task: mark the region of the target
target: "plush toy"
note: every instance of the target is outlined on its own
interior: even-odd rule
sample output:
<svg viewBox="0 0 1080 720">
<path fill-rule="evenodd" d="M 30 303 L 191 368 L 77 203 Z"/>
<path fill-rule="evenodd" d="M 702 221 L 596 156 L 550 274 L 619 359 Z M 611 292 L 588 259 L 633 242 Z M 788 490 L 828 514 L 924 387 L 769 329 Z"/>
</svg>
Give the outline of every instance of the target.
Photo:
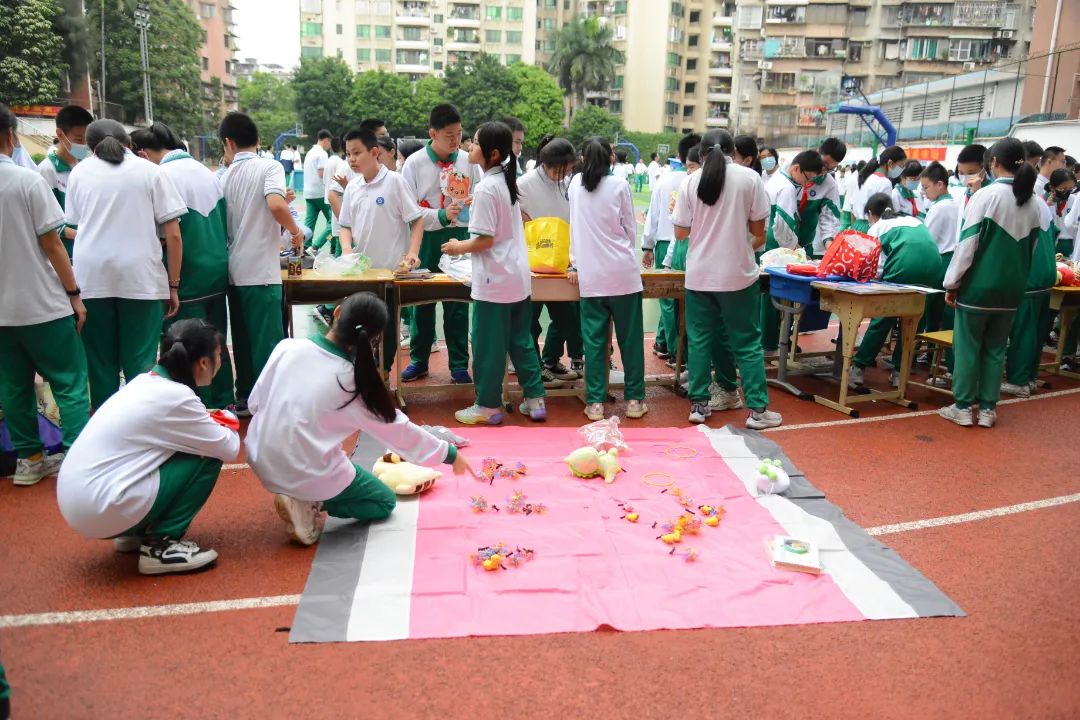
<svg viewBox="0 0 1080 720">
<path fill-rule="evenodd" d="M 613 448 L 606 451 L 599 451 L 589 446 L 577 449 L 564 459 L 573 474 L 581 478 L 589 478 L 603 476 L 606 483 L 612 483 L 618 473 L 622 471 L 618 464 L 617 450 Z"/>
<path fill-rule="evenodd" d="M 1057 280 L 1056 284 L 1059 286 L 1072 286 L 1077 284 L 1077 279 L 1076 274 L 1072 268 L 1067 263 L 1059 261 L 1056 266 L 1057 272 Z"/>
<path fill-rule="evenodd" d="M 782 461 L 778 459 L 764 459 L 758 467 L 757 487 L 760 494 L 780 494 L 786 491 L 790 485 L 790 478 L 784 470 Z"/>
<path fill-rule="evenodd" d="M 403 462 L 399 456 L 393 453 L 387 453 L 376 462 L 373 468 L 373 474 L 388 487 L 399 495 L 415 495 L 430 489 L 442 473 L 425 467 Z"/>
</svg>

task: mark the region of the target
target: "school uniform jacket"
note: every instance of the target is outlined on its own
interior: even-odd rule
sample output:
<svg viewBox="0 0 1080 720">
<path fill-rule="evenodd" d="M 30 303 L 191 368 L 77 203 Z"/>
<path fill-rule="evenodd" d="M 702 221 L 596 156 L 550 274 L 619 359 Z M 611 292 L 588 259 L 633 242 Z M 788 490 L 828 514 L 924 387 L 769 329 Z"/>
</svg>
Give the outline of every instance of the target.
<svg viewBox="0 0 1080 720">
<path fill-rule="evenodd" d="M 174 150 L 165 155 L 160 165 L 164 174 L 170 179 L 184 201 L 188 211 L 179 221 L 183 247 L 179 294 L 181 302 L 200 300 L 226 293 L 228 281 L 228 240 L 227 217 L 223 188 L 218 177 L 184 151 Z"/>
<path fill-rule="evenodd" d="M 839 184 L 832 173 L 824 174 L 820 183 L 816 183 L 800 190 L 800 203 L 803 207 L 800 214 L 799 244 L 805 248 L 810 248 L 816 257 L 824 254 L 826 244 L 830 242 L 840 230 L 841 201 L 839 191 Z"/>
<path fill-rule="evenodd" d="M 880 274 L 883 280 L 934 287 L 939 282 L 941 274 L 941 261 L 937 246 L 929 231 L 918 219 L 908 216 L 899 216 L 880 220 L 868 229 L 868 234 L 879 239 L 881 243 Z"/>
<path fill-rule="evenodd" d="M 925 216 L 923 221 L 937 245 L 939 254 L 943 255 L 951 253 L 955 250 L 959 233 L 960 215 L 960 209 L 950 193 L 946 192 L 933 201 L 929 201 Z"/>
<path fill-rule="evenodd" d="M 783 171 L 776 171 L 764 186 L 771 205 L 768 223 L 765 250 L 774 249 L 780 247 L 794 249 L 800 246 L 800 220 L 798 207 L 801 188 Z"/>
</svg>

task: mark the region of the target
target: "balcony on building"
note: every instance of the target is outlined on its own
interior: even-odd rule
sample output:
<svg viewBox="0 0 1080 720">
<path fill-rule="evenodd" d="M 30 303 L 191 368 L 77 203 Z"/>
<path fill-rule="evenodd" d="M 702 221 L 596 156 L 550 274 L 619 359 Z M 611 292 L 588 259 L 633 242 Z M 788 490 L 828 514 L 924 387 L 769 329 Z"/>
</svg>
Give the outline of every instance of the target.
<svg viewBox="0 0 1080 720">
<path fill-rule="evenodd" d="M 472 52 L 481 50 L 481 37 L 479 31 L 471 28 L 465 29 L 450 29 L 448 32 L 446 46 L 448 51 L 467 51 Z"/>
<path fill-rule="evenodd" d="M 709 77 L 731 77 L 733 73 L 730 56 L 729 54 L 722 54 L 714 53 L 711 58 L 708 70 Z"/>
<path fill-rule="evenodd" d="M 421 0 L 405 0 L 402 2 L 398 3 L 395 20 L 398 25 L 421 26 L 427 26 L 431 24 L 431 17 L 428 3 Z"/>
<path fill-rule="evenodd" d="M 469 50 L 456 50 L 447 52 L 447 66 L 452 66 L 462 62 L 471 63 L 479 56 L 479 51 Z"/>
<path fill-rule="evenodd" d="M 729 27 L 733 26 L 734 17 L 736 13 L 736 3 L 733 1 L 722 2 L 714 11 L 712 18 L 712 22 L 714 26 Z"/>
<path fill-rule="evenodd" d="M 805 24 L 806 20 L 806 8 L 805 3 L 800 5 L 787 5 L 775 6 L 771 4 L 766 8 L 765 19 L 766 24 L 783 24 L 787 25 L 798 24 Z"/>
<path fill-rule="evenodd" d="M 430 71 L 430 56 L 428 51 L 424 50 L 413 50 L 397 49 L 395 59 L 395 69 L 399 72 L 426 72 Z"/>
<path fill-rule="evenodd" d="M 842 60 L 847 58 L 847 41 L 844 39 L 833 39 L 825 38 L 821 39 L 807 38 L 805 41 L 805 57 L 821 60 L 824 59 L 838 59 Z"/>
<path fill-rule="evenodd" d="M 710 41 L 710 48 L 714 51 L 730 51 L 732 48 L 732 37 L 730 28 L 726 28 L 721 31 L 714 31 Z"/>
<path fill-rule="evenodd" d="M 427 50 L 431 44 L 431 35 L 427 28 L 408 26 L 399 28 L 395 41 L 395 47 L 399 49 L 422 50 Z"/>
<path fill-rule="evenodd" d="M 729 103 L 733 100 L 732 93 L 731 83 L 710 83 L 707 89 L 707 99 L 711 102 L 724 102 Z"/>
<path fill-rule="evenodd" d="M 707 105 L 705 123 L 709 127 L 714 127 L 725 128 L 729 126 L 730 118 L 730 102 L 711 102 Z"/>
<path fill-rule="evenodd" d="M 395 71 L 401 74 L 418 75 L 425 75 L 431 73 L 431 69 L 430 65 L 418 64 L 399 63 L 395 65 Z"/>
<path fill-rule="evenodd" d="M 477 5 L 464 4 L 456 2 L 450 5 L 450 11 L 446 18 L 447 25 L 451 26 L 479 28 L 480 24 L 480 13 Z"/>
</svg>

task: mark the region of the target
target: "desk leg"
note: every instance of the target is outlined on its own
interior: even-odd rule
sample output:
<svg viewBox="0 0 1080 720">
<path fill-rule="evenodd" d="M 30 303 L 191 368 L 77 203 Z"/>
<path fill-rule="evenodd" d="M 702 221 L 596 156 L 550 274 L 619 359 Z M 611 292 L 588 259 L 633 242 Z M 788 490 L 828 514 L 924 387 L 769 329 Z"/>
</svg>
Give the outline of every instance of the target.
<svg viewBox="0 0 1080 720">
<path fill-rule="evenodd" d="M 677 332 L 677 346 L 675 356 L 675 364 L 672 390 L 677 396 L 684 397 L 687 395 L 682 392 L 682 387 L 679 381 L 685 362 L 683 355 L 683 347 L 686 335 L 686 328 L 685 321 L 686 317 L 685 306 L 685 300 L 681 301 L 676 300 L 676 316 L 678 325 Z"/>
<path fill-rule="evenodd" d="M 788 381 L 788 364 L 794 357 L 793 349 L 795 344 L 792 339 L 792 326 L 797 327 L 802 311 L 802 306 L 798 302 L 790 305 L 772 298 L 770 300 L 779 312 L 781 319 L 780 336 L 777 357 L 777 378 L 766 380 L 767 385 L 779 388 L 801 399 L 809 399 L 813 396 L 798 389 Z"/>
<path fill-rule="evenodd" d="M 395 362 L 391 372 L 395 374 L 396 380 L 394 390 L 398 404 L 403 412 L 406 407 L 406 403 L 402 389 L 403 384 L 402 375 L 404 365 L 402 361 L 403 350 L 402 343 L 398 342 L 395 347 Z M 396 289 L 392 291 L 397 293 L 397 301 L 395 304 L 395 312 L 393 332 L 400 332 L 400 328 L 402 319 L 402 309 L 400 291 Z"/>
<path fill-rule="evenodd" d="M 842 330 L 842 347 L 837 349 L 842 351 L 842 362 L 840 380 L 839 405 L 846 407 L 849 384 L 850 367 L 854 357 L 859 325 L 863 319 L 861 311 L 848 306 L 840 315 Z"/>
<path fill-rule="evenodd" d="M 901 366 L 899 370 L 899 384 L 898 388 L 899 396 L 895 403 L 911 409 L 917 409 L 917 404 L 906 399 L 906 390 L 909 379 L 912 362 L 915 350 L 915 339 L 919 316 L 901 317 L 901 341 L 903 345 L 901 360 Z"/>
</svg>

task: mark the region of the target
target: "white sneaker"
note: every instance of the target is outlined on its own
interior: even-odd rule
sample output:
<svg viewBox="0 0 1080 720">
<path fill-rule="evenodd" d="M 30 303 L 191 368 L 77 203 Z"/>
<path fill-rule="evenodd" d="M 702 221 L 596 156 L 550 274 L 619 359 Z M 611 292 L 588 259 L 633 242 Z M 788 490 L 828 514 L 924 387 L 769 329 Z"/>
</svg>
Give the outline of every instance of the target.
<svg viewBox="0 0 1080 720">
<path fill-rule="evenodd" d="M 152 545 L 141 545 L 138 566 L 139 573 L 146 575 L 155 575 L 188 572 L 210 565 L 218 558 L 217 552 L 211 549 L 203 549 L 193 542 L 184 540 L 178 541 L 164 539 Z"/>
<path fill-rule="evenodd" d="M 978 413 L 978 426 L 984 428 L 992 428 L 996 422 L 996 410 L 982 410 L 980 409 Z"/>
<path fill-rule="evenodd" d="M 441 351 L 441 346 L 438 340 L 435 340 L 432 344 L 431 353 L 437 353 Z"/>
<path fill-rule="evenodd" d="M 894 370 L 890 374 L 890 386 L 894 388 L 898 388 L 900 384 L 900 375 L 898 371 Z"/>
<path fill-rule="evenodd" d="M 142 536 L 130 535 L 128 536 L 121 536 L 114 538 L 114 548 L 117 553 L 132 553 L 137 552 L 141 549 L 143 542 Z"/>
<path fill-rule="evenodd" d="M 849 388 L 853 389 L 864 384 L 864 369 L 853 365 L 849 369 Z"/>
<path fill-rule="evenodd" d="M 504 418 L 504 414 L 501 408 L 485 408 L 474 404 L 467 408 L 455 412 L 455 420 L 463 424 L 474 425 L 497 425 L 501 424 Z"/>
<path fill-rule="evenodd" d="M 688 421 L 693 424 L 702 424 L 711 416 L 712 410 L 709 403 L 692 403 L 691 410 Z"/>
<path fill-rule="evenodd" d="M 15 486 L 31 486 L 36 484 L 46 477 L 55 476 L 59 470 L 64 458 L 64 453 L 56 453 L 52 455 L 46 455 L 34 462 L 28 459 L 18 459 L 13 482 Z"/>
<path fill-rule="evenodd" d="M 710 388 L 710 400 L 708 404 L 710 409 L 716 411 L 739 409 L 743 407 L 743 401 L 737 388 L 729 391 L 723 389 L 714 383 Z"/>
<path fill-rule="evenodd" d="M 507 374 L 516 375 L 516 369 L 511 361 L 507 358 L 506 368 Z"/>
<path fill-rule="evenodd" d="M 638 419 L 644 416 L 648 412 L 648 408 L 644 401 L 638 400 L 631 400 L 627 402 L 626 417 L 629 419 Z"/>
<path fill-rule="evenodd" d="M 765 409 L 760 411 L 750 410 L 745 426 L 750 429 L 757 430 L 761 430 L 780 426 L 782 422 L 782 416 L 776 412 Z"/>
<path fill-rule="evenodd" d="M 1015 396 L 1021 398 L 1030 398 L 1031 390 L 1030 384 L 1021 385 L 1017 385 L 1009 383 L 1002 383 L 1000 389 L 1001 393 Z"/>
<path fill-rule="evenodd" d="M 587 404 L 583 412 L 590 421 L 598 421 L 604 419 L 604 407 L 603 403 L 593 403 L 591 404 Z"/>
<path fill-rule="evenodd" d="M 300 500 L 278 493 L 275 497 L 275 508 L 280 518 L 286 523 L 291 538 L 302 545 L 309 546 L 317 542 L 321 534 L 321 528 L 319 524 L 321 513 L 321 503 Z"/>
<path fill-rule="evenodd" d="M 1038 387 L 1038 381 L 1030 381 L 1027 385 L 1029 391 L 1029 395 L 1033 394 L 1037 391 Z"/>
<path fill-rule="evenodd" d="M 946 389 L 951 387 L 952 383 L 952 375 L 949 373 L 945 373 L 944 375 L 936 376 L 928 381 L 931 386 Z"/>
<path fill-rule="evenodd" d="M 942 417 L 962 427 L 971 427 L 973 423 L 971 408 L 962 410 L 954 404 L 949 406 L 941 408 L 937 413 Z"/>
<path fill-rule="evenodd" d="M 521 403 L 519 407 L 521 414 L 526 416 L 535 422 L 544 422 L 547 418 L 546 406 L 544 398 L 528 398 Z"/>
</svg>

